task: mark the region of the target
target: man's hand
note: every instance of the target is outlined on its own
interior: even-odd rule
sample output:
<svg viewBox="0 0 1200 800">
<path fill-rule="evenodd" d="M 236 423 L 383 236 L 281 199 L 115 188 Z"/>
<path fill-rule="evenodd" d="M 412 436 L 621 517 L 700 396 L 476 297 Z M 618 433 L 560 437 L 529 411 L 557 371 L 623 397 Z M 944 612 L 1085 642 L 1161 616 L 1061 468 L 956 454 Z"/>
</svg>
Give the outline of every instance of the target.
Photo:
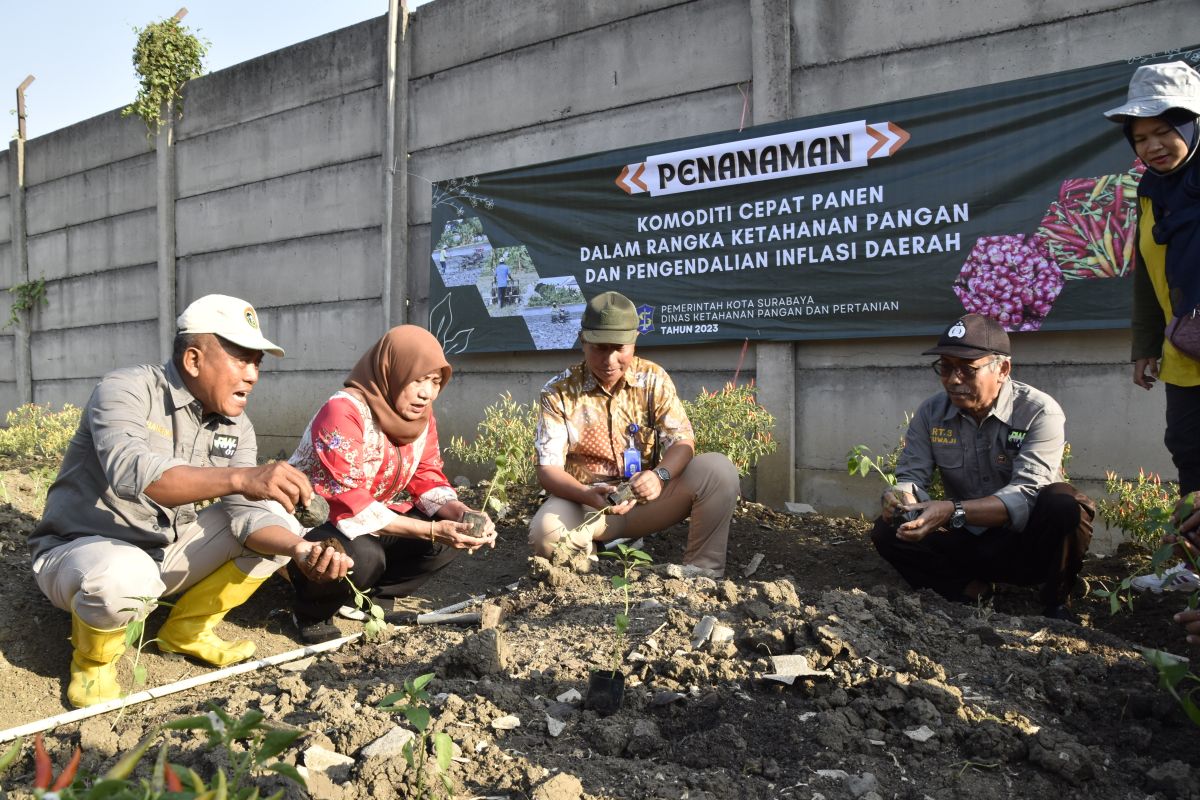
<svg viewBox="0 0 1200 800">
<path fill-rule="evenodd" d="M 1200 644 L 1200 609 L 1191 609 L 1175 614 L 1174 621 L 1183 625 L 1186 633 L 1186 640 L 1189 644 L 1194 645 Z"/>
<path fill-rule="evenodd" d="M 882 506 L 882 516 L 885 521 L 891 523 L 894 519 L 894 515 L 899 511 L 907 510 L 902 507 L 918 502 L 916 497 L 910 493 L 894 489 L 888 489 L 882 496 L 881 500 Z"/>
<path fill-rule="evenodd" d="M 1159 360 L 1155 358 L 1143 358 L 1135 360 L 1133 368 L 1133 383 L 1138 386 L 1147 390 L 1151 389 L 1158 378 L 1159 372 Z"/>
<path fill-rule="evenodd" d="M 664 483 L 653 470 L 645 470 L 635 474 L 630 480 L 630 485 L 637 499 L 642 502 L 650 502 L 658 498 L 663 491 Z"/>
<path fill-rule="evenodd" d="M 307 505 L 312 496 L 312 488 L 305 474 L 286 462 L 272 462 L 258 467 L 243 468 L 238 471 L 237 492 L 252 500 L 274 500 L 280 503 L 289 513 L 293 512 L 297 504 Z"/>
<path fill-rule="evenodd" d="M 300 570 L 309 580 L 318 583 L 338 581 L 345 577 L 353 566 L 353 559 L 331 546 L 300 540 L 289 555 Z"/>
<path fill-rule="evenodd" d="M 610 504 L 607 498 L 618 487 L 605 483 L 601 483 L 586 489 L 585 495 L 587 499 L 583 500 L 584 505 L 616 515 L 625 515 L 637 505 L 637 499 L 614 505 Z"/>
<path fill-rule="evenodd" d="M 946 525 L 949 521 L 954 511 L 954 504 L 950 501 L 929 501 L 920 503 L 911 503 L 904 506 L 905 510 L 920 510 L 920 516 L 915 520 L 901 524 L 897 529 L 896 536 L 903 541 L 918 542 L 934 531 Z"/>
</svg>

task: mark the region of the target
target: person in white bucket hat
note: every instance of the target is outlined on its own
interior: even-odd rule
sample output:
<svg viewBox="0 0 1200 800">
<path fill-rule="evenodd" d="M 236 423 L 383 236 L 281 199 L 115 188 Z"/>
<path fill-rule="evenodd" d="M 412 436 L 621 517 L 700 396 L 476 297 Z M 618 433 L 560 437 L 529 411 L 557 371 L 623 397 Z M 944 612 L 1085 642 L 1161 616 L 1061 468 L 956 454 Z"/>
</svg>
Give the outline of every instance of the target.
<svg viewBox="0 0 1200 800">
<path fill-rule="evenodd" d="M 29 540 L 36 583 L 53 605 L 71 614 L 72 655 L 66 701 L 80 708 L 121 698 L 115 663 L 125 649 L 127 626 L 149 613 L 158 598 L 181 593 L 156 637 L 160 650 L 182 654 L 221 667 L 249 658 L 256 651 L 253 641 L 225 641 L 214 631 L 227 612 L 246 601 L 267 578 L 291 559 L 314 581 L 334 581 L 344 577 L 353 560 L 331 550 L 322 553 L 299 535 L 299 524 L 287 512 L 311 499 L 313 489 L 304 474 L 287 463 L 258 464 L 255 431 L 244 412 L 265 352 L 282 357 L 284 351 L 263 335 L 255 308 L 242 299 L 212 294 L 194 301 L 178 318 L 172 358 L 164 364 L 129 367 L 106 374 L 93 391 L 48 496 L 44 514 Z"/>
<path fill-rule="evenodd" d="M 1193 500 L 1200 487 L 1200 359 L 1185 352 L 1178 336 L 1179 321 L 1189 319 L 1200 304 L 1200 159 L 1194 158 L 1200 144 L 1200 73 L 1183 61 L 1139 66 L 1131 79 L 1125 104 L 1105 112 L 1105 116 L 1121 125 L 1128 141 L 1146 169 L 1138 187 L 1138 268 L 1134 273 L 1132 332 L 1133 383 L 1147 391 L 1160 379 L 1166 386 L 1166 427 L 1164 442 L 1177 469 L 1181 504 L 1175 511 L 1184 532 L 1200 528 L 1200 514 L 1185 513 L 1184 501 Z M 1161 574 L 1136 577 L 1131 584 L 1138 591 L 1191 590 L 1200 585 L 1192 563 L 1179 563 Z M 1193 562 L 1200 552 L 1181 537 L 1179 544 L 1184 560 Z"/>
</svg>

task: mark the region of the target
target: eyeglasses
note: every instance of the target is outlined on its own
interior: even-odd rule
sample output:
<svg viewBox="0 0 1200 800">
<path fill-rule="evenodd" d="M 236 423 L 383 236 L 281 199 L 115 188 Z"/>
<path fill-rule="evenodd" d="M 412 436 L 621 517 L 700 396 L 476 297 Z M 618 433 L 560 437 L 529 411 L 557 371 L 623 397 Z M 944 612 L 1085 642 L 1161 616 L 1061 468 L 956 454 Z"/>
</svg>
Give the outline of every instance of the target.
<svg viewBox="0 0 1200 800">
<path fill-rule="evenodd" d="M 998 359 L 994 357 L 983 364 L 977 366 L 961 365 L 955 365 L 940 359 L 933 362 L 931 366 L 936 375 L 942 378 L 947 378 L 956 372 L 962 380 L 970 380 L 974 378 L 979 371 L 996 363 Z"/>
</svg>

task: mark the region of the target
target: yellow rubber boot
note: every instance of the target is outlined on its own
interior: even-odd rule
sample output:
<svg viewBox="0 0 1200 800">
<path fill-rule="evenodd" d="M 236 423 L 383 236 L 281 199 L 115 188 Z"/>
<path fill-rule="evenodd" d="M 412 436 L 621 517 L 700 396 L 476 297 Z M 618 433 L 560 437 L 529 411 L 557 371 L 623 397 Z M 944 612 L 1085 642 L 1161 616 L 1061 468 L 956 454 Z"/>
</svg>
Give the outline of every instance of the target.
<svg viewBox="0 0 1200 800">
<path fill-rule="evenodd" d="M 68 701 L 78 709 L 121 698 L 121 690 L 117 679 L 115 662 L 125 650 L 125 628 L 102 630 L 94 628 L 83 621 L 72 610 L 72 624 L 71 641 L 74 649 L 70 667 L 70 680 L 67 692 Z"/>
<path fill-rule="evenodd" d="M 222 667 L 242 661 L 252 656 L 256 649 L 254 643 L 248 640 L 228 641 L 219 638 L 214 631 L 227 612 L 245 602 L 267 578 L 252 577 L 242 572 L 231 560 L 189 589 L 175 604 L 170 615 L 158 632 L 158 643 L 160 650 L 190 655 L 211 665 Z"/>
</svg>

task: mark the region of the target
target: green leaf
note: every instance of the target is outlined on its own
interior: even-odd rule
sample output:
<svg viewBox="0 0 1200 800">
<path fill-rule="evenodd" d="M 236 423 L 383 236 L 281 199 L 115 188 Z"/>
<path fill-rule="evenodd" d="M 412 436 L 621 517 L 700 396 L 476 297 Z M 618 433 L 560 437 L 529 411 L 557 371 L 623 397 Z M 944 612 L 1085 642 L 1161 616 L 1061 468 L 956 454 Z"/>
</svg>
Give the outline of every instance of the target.
<svg viewBox="0 0 1200 800">
<path fill-rule="evenodd" d="M 276 772 L 288 778 L 303 788 L 307 789 L 306 781 L 293 765 L 282 762 L 276 762 L 266 767 L 268 770 Z"/>
<path fill-rule="evenodd" d="M 434 744 L 438 767 L 444 772 L 448 770 L 452 762 L 453 752 L 453 742 L 450 736 L 444 732 L 438 732 L 434 738 Z"/>
<path fill-rule="evenodd" d="M 614 624 L 617 631 L 618 635 L 622 635 L 627 631 L 629 623 L 629 619 L 627 615 L 623 613 L 619 613 L 614 616 Z"/>
<path fill-rule="evenodd" d="M 415 769 L 415 761 L 413 745 L 411 741 L 410 741 L 404 745 L 402 749 L 402 753 L 410 769 Z"/>
<path fill-rule="evenodd" d="M 430 712 L 426 708 L 418 706 L 410 706 L 403 710 L 404 715 L 408 720 L 419 732 L 423 733 L 427 730 L 431 717 Z"/>
<path fill-rule="evenodd" d="M 630 585 L 629 581 L 623 577 L 618 575 L 611 576 L 612 587 L 617 590 L 622 589 Z"/>
<path fill-rule="evenodd" d="M 133 683 L 135 687 L 145 685 L 147 681 L 148 675 L 147 669 L 144 665 L 138 664 L 133 667 Z"/>
<path fill-rule="evenodd" d="M 377 707 L 382 710 L 397 711 L 399 710 L 397 703 L 406 699 L 407 695 L 404 691 L 394 692 L 387 695 L 378 703 Z"/>
<path fill-rule="evenodd" d="M 271 728 L 264 736 L 255 753 L 255 763 L 260 764 L 284 751 L 301 735 L 301 731 L 278 728 Z"/>
<path fill-rule="evenodd" d="M 212 732 L 212 723 L 210 718 L 206 715 L 188 717 L 175 720 L 165 723 L 162 727 L 166 729 L 177 730 L 203 730 L 208 732 Z"/>
<path fill-rule="evenodd" d="M 144 621 L 140 619 L 135 619 L 129 623 L 125 630 L 125 643 L 126 647 L 136 648 L 139 641 L 141 639 L 144 628 Z"/>
<path fill-rule="evenodd" d="M 21 752 L 24 740 L 24 736 L 18 736 L 10 747 L 0 757 L 0 774 L 8 769 L 16 759 Z"/>
<path fill-rule="evenodd" d="M 412 683 L 412 688 L 415 690 L 421 690 L 431 682 L 435 678 L 435 673 L 426 673 L 414 679 Z"/>
</svg>

